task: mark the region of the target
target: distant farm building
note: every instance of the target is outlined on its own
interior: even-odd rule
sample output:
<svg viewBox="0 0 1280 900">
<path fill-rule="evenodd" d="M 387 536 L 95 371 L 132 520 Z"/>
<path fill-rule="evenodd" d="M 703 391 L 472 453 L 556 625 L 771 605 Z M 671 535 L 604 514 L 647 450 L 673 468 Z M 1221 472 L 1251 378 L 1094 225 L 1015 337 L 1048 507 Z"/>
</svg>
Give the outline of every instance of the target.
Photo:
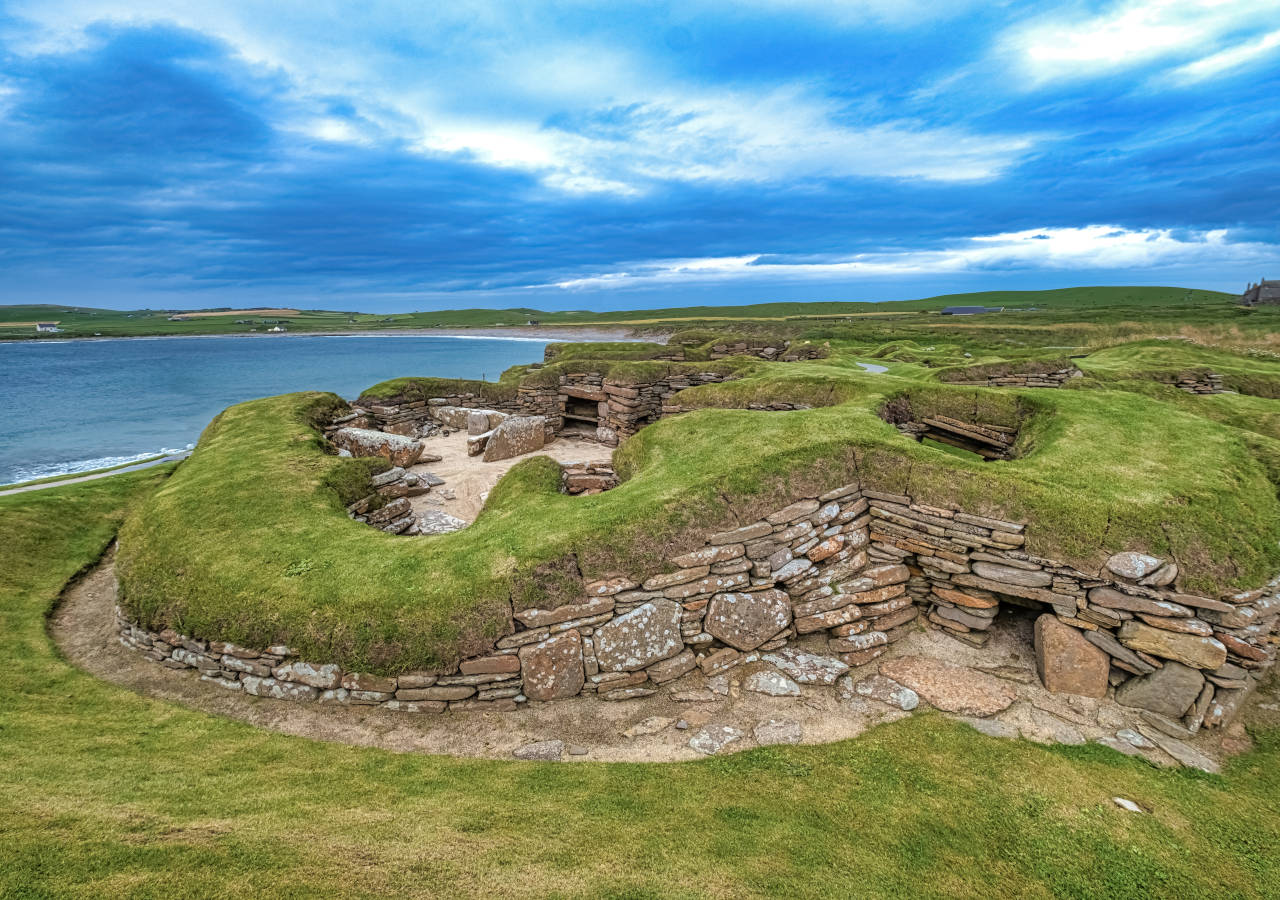
<svg viewBox="0 0 1280 900">
<path fill-rule="evenodd" d="M 276 325 L 268 330 L 268 333 L 284 333 L 288 330 L 286 328 L 280 325 Z"/>
<path fill-rule="evenodd" d="M 58 333 L 60 330 L 57 323 L 36 323 L 36 333 Z"/>
<path fill-rule="evenodd" d="M 176 322 L 187 321 L 189 317 L 181 315 L 171 315 L 168 317 L 168 321 Z"/>
<path fill-rule="evenodd" d="M 941 310 L 941 315 L 973 315 L 987 313 L 998 313 L 1004 311 L 1004 307 L 962 306 L 949 306 Z"/>
<path fill-rule="evenodd" d="M 1264 305 L 1280 305 L 1280 281 L 1263 279 L 1256 284 L 1250 284 L 1240 299 L 1240 304 L 1249 307 Z"/>
</svg>

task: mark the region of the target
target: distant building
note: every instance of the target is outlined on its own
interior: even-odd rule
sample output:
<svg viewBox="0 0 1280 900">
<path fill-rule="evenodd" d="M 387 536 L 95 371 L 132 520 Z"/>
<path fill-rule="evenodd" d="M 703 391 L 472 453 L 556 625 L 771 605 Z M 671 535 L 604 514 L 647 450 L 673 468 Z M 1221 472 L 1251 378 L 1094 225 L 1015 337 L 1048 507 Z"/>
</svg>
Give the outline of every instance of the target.
<svg viewBox="0 0 1280 900">
<path fill-rule="evenodd" d="M 288 330 L 286 328 L 280 325 L 276 325 L 268 330 L 268 333 L 284 333 Z"/>
<path fill-rule="evenodd" d="M 61 330 L 56 323 L 36 323 L 36 333 L 57 333 Z"/>
<path fill-rule="evenodd" d="M 962 306 L 952 306 L 941 309 L 941 315 L 971 315 L 987 313 L 998 313 L 1004 311 L 1004 307 Z"/>
<path fill-rule="evenodd" d="M 1249 307 L 1255 307 L 1261 305 L 1280 305 L 1280 281 L 1262 279 L 1256 284 L 1250 284 L 1239 300 L 1240 304 Z"/>
<path fill-rule="evenodd" d="M 537 326 L 541 324 L 538 319 L 534 319 L 527 320 L 527 325 L 532 326 Z"/>
<path fill-rule="evenodd" d="M 188 320 L 188 316 L 178 315 L 171 315 L 168 317 L 168 321 L 179 322 Z"/>
</svg>

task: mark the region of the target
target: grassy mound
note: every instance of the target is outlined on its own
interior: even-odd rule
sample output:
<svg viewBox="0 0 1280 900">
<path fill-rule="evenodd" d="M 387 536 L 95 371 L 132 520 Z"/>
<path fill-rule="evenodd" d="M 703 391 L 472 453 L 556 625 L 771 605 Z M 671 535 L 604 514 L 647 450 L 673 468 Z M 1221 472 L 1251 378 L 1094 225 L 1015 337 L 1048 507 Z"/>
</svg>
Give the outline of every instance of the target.
<svg viewBox="0 0 1280 900">
<path fill-rule="evenodd" d="M 558 493 L 558 466 L 545 456 L 523 461 L 499 482 L 477 522 L 455 535 L 408 538 L 388 535 L 348 519 L 342 504 L 368 474 L 367 463 L 328 456 L 313 422 L 341 402 L 329 394 L 293 394 L 230 407 L 210 425 L 193 456 L 122 530 L 120 564 L 124 603 L 142 621 L 255 646 L 285 642 L 311 657 L 376 672 L 447 668 L 508 630 L 512 610 L 579 600 L 582 580 L 619 570 L 636 574 L 657 566 L 668 552 L 700 543 L 708 530 L 738 524 L 800 497 L 849 481 L 975 512 L 1030 521 L 1028 550 L 1095 570 L 1112 551 L 1137 548 L 1178 559 L 1190 589 L 1214 593 L 1254 586 L 1280 569 L 1280 442 L 1260 431 L 1243 431 L 1190 405 L 1123 390 L 1010 391 L 932 383 L 927 369 L 900 364 L 883 376 L 857 369 L 851 347 L 826 360 L 780 364 L 727 359 L 743 378 L 681 392 L 676 401 L 705 408 L 647 426 L 614 454 L 623 485 L 599 496 L 571 497 Z M 878 415 L 888 399 L 908 395 L 913 409 L 1021 427 L 1015 460 L 984 463 L 913 442 Z M 806 398 L 814 410 L 754 413 L 738 408 L 764 397 Z M 370 393 L 434 389 L 433 380 L 401 378 Z M 625 367 L 686 365 L 614 360 L 603 365 Z"/>
</svg>

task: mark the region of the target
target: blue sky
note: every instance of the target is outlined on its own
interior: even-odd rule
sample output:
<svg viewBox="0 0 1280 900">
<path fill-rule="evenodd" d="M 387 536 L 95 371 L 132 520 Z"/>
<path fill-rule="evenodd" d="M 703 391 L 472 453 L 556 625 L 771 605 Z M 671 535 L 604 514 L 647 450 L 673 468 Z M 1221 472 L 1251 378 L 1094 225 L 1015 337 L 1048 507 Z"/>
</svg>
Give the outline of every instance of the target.
<svg viewBox="0 0 1280 900">
<path fill-rule="evenodd" d="M 0 301 L 175 307 L 276 303 L 332 308 L 394 310 L 482 306 L 598 309 L 775 300 L 896 299 L 953 291 L 1101 284 L 1173 284 L 1237 291 L 1261 275 L 1280 278 L 1280 2 L 1133 0 L 1087 3 L 748 0 L 736 3 L 418 2 L 341 3 L 0 0 Z"/>
</svg>

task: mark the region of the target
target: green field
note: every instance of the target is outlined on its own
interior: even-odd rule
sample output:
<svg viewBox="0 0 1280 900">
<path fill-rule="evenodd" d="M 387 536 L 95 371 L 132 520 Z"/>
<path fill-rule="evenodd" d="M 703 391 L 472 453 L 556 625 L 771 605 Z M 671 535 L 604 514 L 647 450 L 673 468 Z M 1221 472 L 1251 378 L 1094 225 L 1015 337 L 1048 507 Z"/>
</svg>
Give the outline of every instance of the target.
<svg viewBox="0 0 1280 900">
<path fill-rule="evenodd" d="M 1230 762 L 1222 776 L 1158 770 L 1100 747 L 1055 748 L 991 739 L 936 714 L 918 715 L 844 743 L 764 749 L 692 763 L 661 765 L 491 762 L 385 752 L 285 736 L 146 698 L 98 681 L 67 664 L 51 644 L 44 621 L 66 581 L 98 558 L 129 509 L 160 487 L 170 467 L 0 499 L 0 661 L 0 897 L 445 897 L 545 896 L 634 898 L 777 896 L 800 897 L 1274 897 L 1280 880 L 1280 730 L 1255 730 L 1256 749 Z M 1117 808 L 1111 797 L 1132 799 L 1150 812 L 1136 815 Z"/>
<path fill-rule="evenodd" d="M 997 328 L 1038 327 L 1050 322 L 1129 323 L 1143 330 L 1176 321 L 1185 325 L 1219 322 L 1225 316 L 1236 318 L 1250 331 L 1264 320 L 1277 321 L 1266 309 L 1250 313 L 1233 309 L 1236 297 L 1218 292 L 1169 287 L 1087 287 L 1042 291 L 1001 291 L 946 295 L 902 302 L 785 302 L 738 306 L 701 306 L 605 312 L 581 311 L 542 311 L 530 308 L 449 310 L 384 314 L 301 309 L 296 316 L 248 316 L 232 311 L 220 316 L 171 322 L 169 316 L 183 311 L 153 310 L 124 311 L 64 306 L 0 306 L 0 322 L 58 321 L 62 334 L 36 336 L 33 326 L 5 327 L 0 323 L 0 339 L 40 339 L 94 336 L 193 335 L 265 332 L 273 321 L 282 323 L 291 332 L 347 332 L 413 329 L 521 326 L 532 320 L 550 326 L 614 326 L 650 330 L 703 326 L 724 329 L 729 322 L 748 329 L 785 323 L 790 329 L 827 324 L 883 322 L 894 327 Z M 936 315 L 943 307 L 953 305 L 1004 306 L 1005 313 L 955 319 Z"/>
</svg>

